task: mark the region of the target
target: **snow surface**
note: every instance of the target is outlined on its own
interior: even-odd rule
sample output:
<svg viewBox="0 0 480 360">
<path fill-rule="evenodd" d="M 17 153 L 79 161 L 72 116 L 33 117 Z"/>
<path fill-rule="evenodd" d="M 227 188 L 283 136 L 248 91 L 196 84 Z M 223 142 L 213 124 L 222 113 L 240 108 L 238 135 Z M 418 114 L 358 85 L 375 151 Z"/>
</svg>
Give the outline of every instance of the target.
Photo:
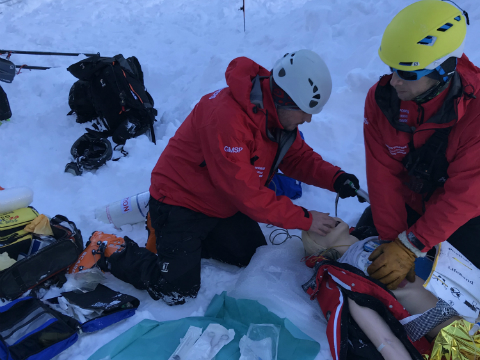
<svg viewBox="0 0 480 360">
<path fill-rule="evenodd" d="M 65 68 L 84 57 L 66 57 L 13 55 L 11 59 L 17 64 L 57 66 L 47 71 L 22 71 L 11 84 L 1 83 L 8 95 L 13 112 L 12 121 L 0 125 L 0 187 L 29 186 L 34 190 L 33 207 L 49 216 L 63 214 L 76 223 L 86 240 L 96 230 L 133 238 L 143 246 L 148 236 L 143 224 L 127 225 L 119 231 L 94 219 L 94 208 L 148 190 L 151 171 L 168 141 L 202 95 L 225 86 L 224 70 L 234 57 L 247 56 L 269 69 L 285 53 L 305 48 L 318 52 L 329 66 L 333 80 L 333 95 L 321 114 L 313 116 L 312 123 L 300 126 L 307 142 L 327 160 L 358 176 L 362 186 L 366 190 L 362 128 L 364 99 L 367 91 L 387 69 L 377 54 L 383 30 L 396 13 L 414 1 L 407 0 L 246 0 L 246 33 L 243 29 L 242 1 L 146 0 L 14 0 L 0 5 L 1 49 L 97 53 L 109 57 L 121 53 L 126 57 L 134 55 L 141 61 L 147 88 L 154 98 L 159 114 L 155 128 L 158 140 L 156 147 L 144 136 L 127 141 L 129 156 L 117 162 L 110 162 L 96 172 L 77 177 L 64 173 L 64 166 L 69 162 L 71 145 L 83 133 L 86 126 L 77 124 L 73 116 L 68 116 L 68 92 L 75 79 Z M 213 296 L 226 290 L 230 296 L 257 300 L 279 316 L 287 318 L 322 345 L 317 359 L 331 359 L 325 335 L 325 322 L 316 302 L 311 302 L 300 286 L 310 278 L 313 272 L 302 263 L 303 248 L 300 240 L 294 238 L 279 246 L 270 245 L 259 249 L 246 269 L 241 269 L 210 260 L 202 261 L 202 285 L 198 297 L 181 306 L 169 307 L 161 301 L 154 302 L 145 291 L 140 291 L 108 274 L 105 284 L 113 289 L 136 296 L 142 304 L 134 317 L 92 335 L 82 335 L 77 343 L 60 355 L 58 359 L 85 359 L 100 347 L 143 319 L 171 320 L 189 316 L 202 316 Z M 473 44 L 480 34 L 480 8 L 475 0 L 457 0 L 458 4 L 469 12 L 471 24 L 468 29 L 465 51 L 472 61 L 480 65 L 480 49 Z M 296 203 L 310 209 L 334 214 L 334 193 L 310 186 L 303 186 L 304 194 Z M 355 224 L 366 205 L 348 198 L 339 202 L 339 216 L 351 225 Z M 47 296 L 56 296 L 61 289 L 51 289 Z M 273 229 L 261 225 L 267 238 Z M 69 289 L 69 281 L 62 290 Z"/>
</svg>

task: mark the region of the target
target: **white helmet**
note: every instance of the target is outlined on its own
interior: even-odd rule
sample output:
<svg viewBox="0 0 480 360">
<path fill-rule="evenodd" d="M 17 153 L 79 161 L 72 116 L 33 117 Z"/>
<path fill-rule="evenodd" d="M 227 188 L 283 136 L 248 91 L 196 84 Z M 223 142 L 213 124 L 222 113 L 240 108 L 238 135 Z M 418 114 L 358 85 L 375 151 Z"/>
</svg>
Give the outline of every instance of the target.
<svg viewBox="0 0 480 360">
<path fill-rule="evenodd" d="M 292 99 L 300 109 L 309 114 L 318 114 L 329 99 L 332 89 L 332 82 L 330 73 L 325 63 L 319 55 L 312 51 L 304 49 L 292 53 L 288 53 L 276 62 L 273 68 L 273 78 L 278 86 L 282 88 Z"/>
</svg>

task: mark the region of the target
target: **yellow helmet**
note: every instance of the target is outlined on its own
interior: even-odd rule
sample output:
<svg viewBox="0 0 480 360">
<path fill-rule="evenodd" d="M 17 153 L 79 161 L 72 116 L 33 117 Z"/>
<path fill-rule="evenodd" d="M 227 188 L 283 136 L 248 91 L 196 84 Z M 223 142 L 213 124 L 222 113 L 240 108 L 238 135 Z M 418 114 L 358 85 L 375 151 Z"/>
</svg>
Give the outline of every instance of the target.
<svg viewBox="0 0 480 360">
<path fill-rule="evenodd" d="M 464 43 L 466 32 L 466 20 L 460 9 L 446 2 L 439 0 L 422 0 L 408 6 L 398 13 L 385 30 L 378 53 L 382 61 L 389 66 L 398 70 L 411 71 L 423 69 L 434 69 L 450 57 L 461 57 L 463 53 Z"/>
</svg>

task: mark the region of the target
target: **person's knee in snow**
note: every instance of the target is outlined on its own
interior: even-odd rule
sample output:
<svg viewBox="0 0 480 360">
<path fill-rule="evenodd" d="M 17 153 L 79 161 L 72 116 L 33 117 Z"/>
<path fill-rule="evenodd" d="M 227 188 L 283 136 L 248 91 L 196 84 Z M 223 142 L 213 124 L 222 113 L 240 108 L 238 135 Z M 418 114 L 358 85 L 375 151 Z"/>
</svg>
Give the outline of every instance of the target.
<svg viewBox="0 0 480 360">
<path fill-rule="evenodd" d="M 262 240 L 248 244 L 249 235 L 234 236 L 238 232 L 245 235 L 240 226 L 232 228 L 224 227 L 224 246 L 220 246 L 221 251 L 202 248 L 207 245 L 204 241 L 217 224 L 208 229 L 197 227 L 203 254 L 208 257 L 239 266 L 247 266 L 257 247 L 267 244 L 257 223 L 269 223 L 287 229 L 311 230 L 325 235 L 334 227 L 334 220 L 327 214 L 305 209 L 295 204 L 287 196 L 278 196 L 268 185 L 278 170 L 283 171 L 293 178 L 308 177 L 312 185 L 337 192 L 341 198 L 357 196 L 348 182 L 359 188 L 359 181 L 356 177 L 327 162 L 307 145 L 299 134 L 298 126 L 311 121 L 312 115 L 320 113 L 330 96 L 332 87 L 331 77 L 327 66 L 320 56 L 311 50 L 301 49 L 280 57 L 273 67 L 268 69 L 245 57 L 233 59 L 226 71 L 227 87 L 202 97 L 164 149 L 151 175 L 150 199 L 151 225 L 155 230 L 159 256 L 167 254 L 169 249 L 161 249 L 166 232 L 160 231 L 162 220 L 158 220 L 157 216 L 167 216 L 169 223 L 172 212 L 162 215 L 166 206 L 174 207 L 178 221 L 181 208 L 197 215 L 203 215 L 202 222 L 219 224 L 240 213 L 256 224 L 256 233 L 260 233 Z M 181 220 L 177 225 L 177 229 L 191 224 Z M 222 237 L 217 234 L 215 243 L 221 242 Z M 151 240 L 147 248 L 152 249 Z M 226 115 L 230 121 L 223 121 Z"/>
<path fill-rule="evenodd" d="M 157 250 L 160 263 L 141 251 L 143 264 L 137 262 L 135 286 L 149 287 L 153 296 L 182 293 L 194 293 L 198 292 L 197 271 L 199 275 L 204 240 L 213 233 L 217 225 L 239 220 L 235 227 L 223 226 L 223 234 L 218 231 L 213 238 L 215 243 L 225 242 L 219 251 L 209 249 L 212 258 L 240 266 L 248 265 L 257 247 L 267 244 L 258 223 L 269 223 L 288 229 L 311 230 L 320 234 L 328 234 L 336 222 L 327 214 L 302 208 L 284 196 L 278 196 L 268 186 L 278 169 L 295 178 L 303 178 L 307 174 L 313 185 L 337 192 L 341 198 L 357 196 L 349 183 L 359 188 L 359 181 L 355 175 L 347 173 L 326 161 L 303 141 L 299 134 L 298 125 L 310 122 L 312 115 L 320 113 L 330 96 L 332 88 L 331 76 L 327 66 L 321 57 L 311 50 L 302 49 L 280 57 L 270 71 L 244 56 L 232 60 L 226 72 L 228 90 L 221 89 L 202 98 L 167 144 L 151 174 L 150 199 L 149 206 L 151 227 L 154 231 L 156 240 L 155 249 L 149 244 L 148 249 Z M 189 289 L 184 275 L 195 268 L 195 281 Z M 266 131 L 266 137 L 257 135 Z M 223 121 L 225 116 L 229 118 L 228 122 Z"/>
</svg>

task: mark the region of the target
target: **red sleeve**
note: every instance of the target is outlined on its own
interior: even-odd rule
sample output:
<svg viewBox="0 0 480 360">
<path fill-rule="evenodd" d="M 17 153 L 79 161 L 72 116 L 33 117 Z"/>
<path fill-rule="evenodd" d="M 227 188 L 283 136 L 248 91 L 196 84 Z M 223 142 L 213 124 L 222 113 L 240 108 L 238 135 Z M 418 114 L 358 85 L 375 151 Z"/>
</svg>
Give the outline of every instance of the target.
<svg viewBox="0 0 480 360">
<path fill-rule="evenodd" d="M 308 230 L 312 222 L 311 215 L 301 207 L 294 205 L 287 196 L 276 196 L 274 191 L 264 186 L 260 183 L 258 175 L 255 169 L 250 163 L 250 150 L 254 148 L 253 136 L 245 124 L 250 120 L 242 117 L 245 115 L 233 115 L 237 117 L 228 122 L 224 120 L 232 117 L 230 113 L 228 117 L 217 113 L 212 115 L 212 122 L 207 126 L 198 129 L 206 162 L 208 167 L 210 176 L 214 184 L 240 211 L 258 222 L 270 224 L 287 229 L 297 229 Z M 226 146 L 237 149 L 237 152 L 227 152 L 223 150 Z M 222 117 L 224 121 L 217 121 L 215 117 Z M 214 125 L 216 131 L 211 131 Z"/>
<path fill-rule="evenodd" d="M 333 186 L 334 182 L 340 173 L 340 168 L 326 161 L 308 145 L 306 143 L 301 137 L 297 129 L 297 136 L 295 141 L 292 145 L 282 161 L 279 168 L 286 175 L 307 184 L 327 189 L 327 190 L 334 191 Z"/>
<path fill-rule="evenodd" d="M 480 133 L 477 125 L 480 119 L 478 118 L 471 122 L 472 126 L 464 130 L 458 141 L 460 145 L 453 159 L 450 163 L 447 171 L 449 176 L 443 190 L 439 188 L 439 196 L 426 203 L 425 213 L 406 233 L 412 232 L 425 247 L 421 251 L 425 252 L 437 244 L 449 238 L 455 231 L 469 220 L 479 215 L 480 193 Z"/>
<path fill-rule="evenodd" d="M 404 169 L 403 164 L 399 161 L 391 157 L 379 129 L 382 122 L 387 120 L 377 105 L 374 96 L 376 86 L 373 86 L 370 90 L 367 96 L 365 105 L 364 126 L 364 138 L 366 157 L 366 171 L 369 194 L 374 221 L 378 232 L 381 238 L 387 240 L 395 239 L 399 234 L 407 229 L 407 215 L 405 207 L 405 202 L 402 195 L 404 186 L 399 178 Z"/>
</svg>

